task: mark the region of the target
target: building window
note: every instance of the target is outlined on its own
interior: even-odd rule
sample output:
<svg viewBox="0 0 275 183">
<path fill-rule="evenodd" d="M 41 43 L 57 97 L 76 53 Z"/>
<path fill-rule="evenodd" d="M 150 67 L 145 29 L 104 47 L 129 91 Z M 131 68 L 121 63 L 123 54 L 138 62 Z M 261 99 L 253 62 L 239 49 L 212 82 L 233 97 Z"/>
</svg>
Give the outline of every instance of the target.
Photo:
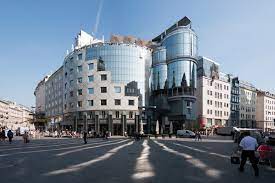
<svg viewBox="0 0 275 183">
<path fill-rule="evenodd" d="M 67 87 L 67 83 L 65 83 L 65 90 Z"/>
<path fill-rule="evenodd" d="M 121 87 L 120 86 L 116 86 L 114 87 L 115 93 L 121 93 Z"/>
<path fill-rule="evenodd" d="M 133 118 L 133 112 L 131 110 L 129 113 L 129 118 Z"/>
<path fill-rule="evenodd" d="M 94 81 L 94 77 L 95 76 L 92 75 L 88 76 L 88 80 L 89 82 L 93 82 Z"/>
<path fill-rule="evenodd" d="M 70 96 L 73 97 L 73 91 L 70 91 Z"/>
<path fill-rule="evenodd" d="M 128 105 L 132 105 L 133 107 L 134 103 L 134 100 L 128 100 Z"/>
<path fill-rule="evenodd" d="M 94 94 L 94 88 L 88 88 L 88 94 Z"/>
<path fill-rule="evenodd" d="M 106 81 L 107 79 L 107 75 L 106 74 L 102 74 L 101 77 L 101 81 Z"/>
<path fill-rule="evenodd" d="M 82 107 L 82 101 L 78 101 L 78 107 Z"/>
<path fill-rule="evenodd" d="M 119 99 L 115 99 L 115 105 L 121 105 L 121 100 Z"/>
<path fill-rule="evenodd" d="M 67 104 L 64 104 L 64 108 L 66 111 L 67 107 Z"/>
<path fill-rule="evenodd" d="M 73 80 L 70 80 L 70 86 L 72 86 L 73 82 Z"/>
<path fill-rule="evenodd" d="M 88 64 L 88 68 L 89 70 L 93 70 L 94 69 L 94 65 L 95 64 L 92 63 Z"/>
<path fill-rule="evenodd" d="M 65 92 L 64 97 L 66 100 L 67 98 L 67 94 Z"/>
<path fill-rule="evenodd" d="M 101 100 L 101 105 L 105 105 L 103 106 L 107 105 L 107 101 L 108 100 L 105 99 Z"/>
<path fill-rule="evenodd" d="M 107 93 L 107 87 L 101 87 L 101 93 Z"/>
<path fill-rule="evenodd" d="M 73 68 L 70 69 L 70 74 L 74 73 L 73 72 Z"/>
<path fill-rule="evenodd" d="M 93 106 L 93 100 L 88 100 L 88 106 Z"/>
<path fill-rule="evenodd" d="M 80 53 L 80 55 L 79 53 L 77 58 L 78 60 L 82 60 L 82 53 Z"/>
<path fill-rule="evenodd" d="M 67 78 L 67 72 L 65 72 L 65 78 Z"/>
<path fill-rule="evenodd" d="M 82 66 L 78 66 L 77 68 L 78 72 L 82 72 L 83 69 Z"/>
<path fill-rule="evenodd" d="M 116 111 L 116 118 L 120 118 L 120 114 L 119 111 Z"/>
<path fill-rule="evenodd" d="M 81 96 L 82 94 L 82 89 L 78 89 L 78 95 Z"/>
<path fill-rule="evenodd" d="M 82 77 L 80 77 L 79 79 L 78 77 L 78 81 L 77 79 L 78 83 L 82 83 Z"/>
</svg>

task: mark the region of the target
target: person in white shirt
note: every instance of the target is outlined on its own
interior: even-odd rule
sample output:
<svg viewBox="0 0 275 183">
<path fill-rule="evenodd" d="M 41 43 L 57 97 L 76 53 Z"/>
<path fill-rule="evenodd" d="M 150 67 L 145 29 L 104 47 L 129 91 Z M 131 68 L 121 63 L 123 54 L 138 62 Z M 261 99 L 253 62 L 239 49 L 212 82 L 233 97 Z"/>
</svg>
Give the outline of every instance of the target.
<svg viewBox="0 0 275 183">
<path fill-rule="evenodd" d="M 255 155 L 255 150 L 257 149 L 258 145 L 257 140 L 254 138 L 250 136 L 250 132 L 244 132 L 244 137 L 240 142 L 239 146 L 241 147 L 242 151 L 241 157 L 241 161 L 239 169 L 240 172 L 243 172 L 244 170 L 244 166 L 246 163 L 247 158 L 249 158 L 250 161 L 254 170 L 255 174 L 255 176 L 259 176 L 259 170 L 257 166 L 257 163 Z"/>
</svg>

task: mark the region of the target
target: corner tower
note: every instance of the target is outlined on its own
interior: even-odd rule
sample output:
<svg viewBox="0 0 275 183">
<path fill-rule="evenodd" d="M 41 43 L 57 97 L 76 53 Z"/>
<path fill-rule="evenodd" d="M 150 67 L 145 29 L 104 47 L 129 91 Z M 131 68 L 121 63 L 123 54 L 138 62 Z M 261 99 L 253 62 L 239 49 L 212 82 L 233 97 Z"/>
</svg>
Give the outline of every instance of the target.
<svg viewBox="0 0 275 183">
<path fill-rule="evenodd" d="M 156 110 L 155 121 L 159 121 L 161 130 L 169 129 L 169 126 L 173 126 L 175 131 L 184 127 L 192 126 L 194 121 L 196 120 L 196 110 L 195 105 L 196 99 L 195 94 L 197 82 L 197 36 L 192 28 L 190 18 L 184 17 L 166 30 L 158 36 L 152 40 L 153 44 L 153 49 L 151 83 L 151 96 L 150 100 L 151 104 L 157 106 Z"/>
</svg>

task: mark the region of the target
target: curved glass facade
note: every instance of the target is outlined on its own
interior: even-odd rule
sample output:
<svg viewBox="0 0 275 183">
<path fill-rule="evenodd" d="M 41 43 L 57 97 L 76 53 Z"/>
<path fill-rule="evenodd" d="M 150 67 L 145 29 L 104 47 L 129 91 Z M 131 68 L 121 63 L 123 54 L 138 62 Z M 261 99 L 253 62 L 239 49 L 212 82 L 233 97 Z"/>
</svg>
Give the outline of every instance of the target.
<svg viewBox="0 0 275 183">
<path fill-rule="evenodd" d="M 161 63 L 166 63 L 166 49 L 164 47 L 160 47 L 155 50 L 154 51 L 152 54 L 152 61 L 153 65 Z"/>
<path fill-rule="evenodd" d="M 167 80 L 167 66 L 166 64 L 162 64 L 160 65 L 154 66 L 154 68 L 152 70 L 152 74 L 153 90 L 164 89 L 166 80 Z"/>
<path fill-rule="evenodd" d="M 166 55 L 166 49 L 162 47 L 158 47 L 152 54 L 152 61 L 153 65 L 152 72 L 152 84 L 153 90 L 164 89 L 166 80 L 167 80 L 167 72 Z"/>
<path fill-rule="evenodd" d="M 153 53 L 153 57 L 152 62 L 153 62 L 152 69 L 152 86 L 154 90 L 164 89 L 166 79 L 168 82 L 168 88 L 177 87 L 181 87 L 182 81 L 186 83 L 188 87 L 196 88 L 197 66 L 197 37 L 193 30 L 187 27 L 179 27 L 164 37 L 164 38 L 161 42 L 161 46 L 156 48 Z"/>
<path fill-rule="evenodd" d="M 192 87 L 196 88 L 196 75 L 197 67 L 196 63 L 192 60 L 188 59 L 177 59 L 173 62 L 168 64 L 168 87 L 171 88 L 173 87 L 171 86 L 179 87 L 181 86 L 181 82 L 185 80 L 188 87 Z"/>
<path fill-rule="evenodd" d="M 165 38 L 164 39 L 162 42 L 162 47 L 163 45 L 166 49 L 166 56 L 167 60 L 170 60 L 179 57 L 185 57 L 183 56 L 192 57 L 196 57 L 197 55 L 197 37 L 195 33 L 189 28 L 183 27 L 179 27 L 178 29 L 174 31 Z"/>
<path fill-rule="evenodd" d="M 144 106 L 145 104 L 146 98 L 148 94 L 149 90 L 149 80 L 148 80 L 150 73 L 150 66 L 152 62 L 151 54 L 151 50 L 147 48 L 129 44 L 113 44 L 106 43 L 102 44 L 92 45 L 91 47 L 87 47 L 86 52 L 86 60 L 98 59 L 101 58 L 104 62 L 106 71 L 111 71 L 112 77 L 112 81 L 116 83 L 128 83 L 132 81 L 136 81 L 138 83 L 138 87 L 142 96 L 142 102 Z"/>
</svg>

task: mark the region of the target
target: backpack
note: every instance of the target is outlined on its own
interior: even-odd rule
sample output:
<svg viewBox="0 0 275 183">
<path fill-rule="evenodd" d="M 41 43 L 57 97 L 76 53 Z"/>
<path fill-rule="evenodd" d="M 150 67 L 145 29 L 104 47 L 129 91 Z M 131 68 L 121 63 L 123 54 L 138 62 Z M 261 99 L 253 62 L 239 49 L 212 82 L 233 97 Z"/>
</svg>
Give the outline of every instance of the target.
<svg viewBox="0 0 275 183">
<path fill-rule="evenodd" d="M 13 138 L 13 134 L 10 130 L 7 135 L 9 138 Z"/>
</svg>

